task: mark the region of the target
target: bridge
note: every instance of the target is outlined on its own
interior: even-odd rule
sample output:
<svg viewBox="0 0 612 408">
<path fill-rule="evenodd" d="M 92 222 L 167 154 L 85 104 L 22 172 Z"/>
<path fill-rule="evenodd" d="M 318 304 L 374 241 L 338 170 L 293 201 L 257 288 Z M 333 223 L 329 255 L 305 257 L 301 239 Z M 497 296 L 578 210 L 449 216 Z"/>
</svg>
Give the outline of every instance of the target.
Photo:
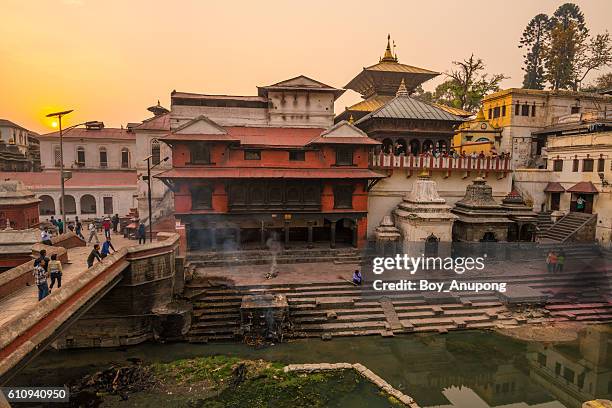
<svg viewBox="0 0 612 408">
<path fill-rule="evenodd" d="M 147 303 L 151 308 L 171 302 L 175 284 L 176 258 L 178 254 L 178 235 L 159 233 L 157 242 L 136 246 L 133 241 L 117 236 L 113 237 L 113 244 L 117 251 L 92 267 L 87 269 L 86 258 L 92 247 L 85 247 L 83 242 L 67 233 L 65 240 L 53 246 L 38 244 L 32 250 L 37 252 L 44 248 L 50 254 L 55 253 L 65 262 L 62 289 L 54 288 L 51 294 L 41 301 L 37 302 L 37 287 L 31 283 L 33 260 L 27 263 L 0 274 L 0 384 L 6 384 L 16 373 L 50 345 L 55 342 L 63 335 L 98 302 L 115 289 L 125 284 L 137 291 L 142 289 L 142 285 L 161 282 L 170 290 L 151 292 L 151 296 L 159 299 L 148 299 Z M 141 310 L 133 313 L 151 314 L 152 310 Z"/>
</svg>

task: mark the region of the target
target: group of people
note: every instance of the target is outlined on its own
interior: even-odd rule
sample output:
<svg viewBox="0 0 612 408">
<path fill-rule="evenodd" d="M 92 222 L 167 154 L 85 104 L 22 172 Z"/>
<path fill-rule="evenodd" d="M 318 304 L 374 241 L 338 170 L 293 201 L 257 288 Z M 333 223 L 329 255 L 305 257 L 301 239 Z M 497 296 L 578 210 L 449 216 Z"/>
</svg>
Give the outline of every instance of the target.
<svg viewBox="0 0 612 408">
<path fill-rule="evenodd" d="M 34 281 L 38 289 L 38 300 L 40 301 L 50 294 L 56 282 L 59 289 L 62 285 L 62 277 L 63 271 L 61 261 L 57 259 L 57 254 L 51 254 L 50 260 L 46 255 L 46 250 L 42 249 L 39 254 L 38 258 L 34 260 L 34 267 L 33 269 Z M 51 280 L 50 287 L 48 284 L 48 280 L 49 276 Z"/>
<path fill-rule="evenodd" d="M 498 154 L 494 146 L 486 153 L 482 149 L 479 154 L 474 151 L 468 154 L 464 151 L 458 152 L 454 149 L 449 150 L 444 148 L 440 149 L 438 148 L 428 149 L 413 157 L 431 157 L 456 158 L 454 159 L 462 158 L 483 159 L 487 157 L 505 159 L 510 157 L 510 154 L 505 152 Z M 406 147 L 398 143 L 397 143 L 392 147 L 390 144 L 385 151 L 386 154 L 392 154 L 394 151 L 396 156 L 406 156 Z"/>
<path fill-rule="evenodd" d="M 87 242 L 87 244 L 91 244 L 94 239 L 96 243 L 101 242 L 97 235 L 98 229 L 94 221 L 90 221 L 88 228 L 89 235 L 87 241 L 83 234 L 83 225 L 78 216 L 76 216 L 74 222 L 66 220 L 67 225 L 66 229 L 75 233 L 79 237 Z M 101 225 L 106 238 L 110 238 L 111 230 L 116 233 L 118 232 L 119 223 L 120 219 L 117 213 L 111 217 L 105 217 L 102 221 Z M 41 228 L 41 242 L 47 245 L 52 245 L 52 241 L 53 231 L 48 228 Z M 58 235 L 64 233 L 65 229 L 64 222 L 60 219 L 56 219 L 52 215 L 49 221 L 55 228 Z"/>
<path fill-rule="evenodd" d="M 562 272 L 564 267 L 565 259 L 565 254 L 563 250 L 557 251 L 552 250 L 548 252 L 546 259 L 547 268 L 548 272 L 552 273 L 557 272 Z"/>
</svg>

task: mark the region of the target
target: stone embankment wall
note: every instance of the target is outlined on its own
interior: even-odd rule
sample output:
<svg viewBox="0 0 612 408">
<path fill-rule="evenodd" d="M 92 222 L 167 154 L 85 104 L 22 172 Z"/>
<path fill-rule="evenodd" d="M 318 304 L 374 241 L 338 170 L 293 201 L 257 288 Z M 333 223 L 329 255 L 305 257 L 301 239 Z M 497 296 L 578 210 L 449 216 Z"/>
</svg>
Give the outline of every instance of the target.
<svg viewBox="0 0 612 408">
<path fill-rule="evenodd" d="M 55 341 L 54 346 L 58 348 L 101 347 L 111 347 L 136 344 L 152 339 L 160 339 L 179 340 L 190 326 L 191 309 L 190 305 L 174 301 L 174 295 L 181 293 L 183 288 L 183 258 L 178 256 L 178 234 L 157 233 L 158 242 L 127 248 L 124 259 L 130 264 L 122 273 L 121 281 L 111 289 L 60 337 Z"/>
<path fill-rule="evenodd" d="M 419 408 L 419 405 L 409 396 L 394 388 L 383 379 L 361 364 L 357 363 L 353 364 L 347 363 L 319 363 L 317 364 L 291 364 L 284 367 L 284 372 L 303 372 L 308 373 L 326 371 L 330 371 L 352 369 L 375 385 L 384 392 L 393 397 L 406 406 L 410 408 Z"/>
</svg>

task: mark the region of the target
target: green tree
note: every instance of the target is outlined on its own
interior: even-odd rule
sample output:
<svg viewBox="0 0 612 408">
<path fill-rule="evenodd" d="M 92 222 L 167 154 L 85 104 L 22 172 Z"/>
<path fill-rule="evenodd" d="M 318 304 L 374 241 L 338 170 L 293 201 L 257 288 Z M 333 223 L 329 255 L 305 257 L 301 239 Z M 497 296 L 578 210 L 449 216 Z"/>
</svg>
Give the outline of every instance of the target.
<svg viewBox="0 0 612 408">
<path fill-rule="evenodd" d="M 599 92 L 608 90 L 612 90 L 612 71 L 601 75 L 596 78 L 594 82 L 582 89 L 583 91 L 590 92 Z"/>
<path fill-rule="evenodd" d="M 544 53 L 546 44 L 550 31 L 550 18 L 545 14 L 538 14 L 529 22 L 525 29 L 519 42 L 519 48 L 526 48 L 526 53 L 524 56 L 524 65 L 522 69 L 525 73 L 523 83 L 523 88 L 530 89 L 544 89 L 545 84 L 544 69 Z"/>
<path fill-rule="evenodd" d="M 545 66 L 546 72 L 545 77 L 553 89 L 576 89 L 576 81 L 580 72 L 580 63 L 579 58 L 586 49 L 586 45 L 588 37 L 588 31 L 585 21 L 584 16 L 577 5 L 570 3 L 565 3 L 556 10 L 550 21 L 551 26 L 549 39 L 544 50 Z"/>
</svg>

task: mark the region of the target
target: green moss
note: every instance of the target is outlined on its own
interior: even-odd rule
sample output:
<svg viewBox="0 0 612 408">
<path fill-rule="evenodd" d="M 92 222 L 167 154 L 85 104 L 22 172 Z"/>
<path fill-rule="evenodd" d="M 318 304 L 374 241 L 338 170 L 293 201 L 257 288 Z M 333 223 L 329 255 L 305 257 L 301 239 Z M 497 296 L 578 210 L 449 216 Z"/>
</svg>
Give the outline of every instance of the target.
<svg viewBox="0 0 612 408">
<path fill-rule="evenodd" d="M 172 381 L 179 384 L 200 382 L 208 380 L 217 383 L 227 378 L 231 375 L 234 365 L 240 361 L 239 357 L 219 356 L 204 357 L 200 358 L 179 360 L 170 363 L 160 364 L 154 364 L 153 367 L 155 373 L 158 378 L 165 381 Z"/>
</svg>

